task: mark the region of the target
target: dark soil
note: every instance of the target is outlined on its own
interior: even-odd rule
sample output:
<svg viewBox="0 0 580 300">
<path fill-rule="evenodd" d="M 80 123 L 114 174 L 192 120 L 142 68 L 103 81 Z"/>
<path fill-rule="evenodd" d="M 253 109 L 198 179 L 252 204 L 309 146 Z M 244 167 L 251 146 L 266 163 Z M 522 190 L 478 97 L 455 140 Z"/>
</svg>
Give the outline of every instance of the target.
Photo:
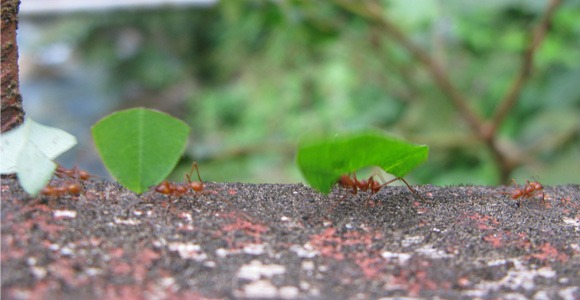
<svg viewBox="0 0 580 300">
<path fill-rule="evenodd" d="M 365 193 L 354 195 L 345 190 L 336 190 L 327 197 L 302 185 L 208 183 L 205 193 L 173 198 L 151 192 L 138 196 L 114 183 L 97 180 L 84 181 L 82 195 L 57 198 L 27 196 L 14 180 L 2 179 L 1 194 L 2 199 L 1 226 L 2 299 L 112 299 L 285 298 L 362 299 L 383 297 L 496 298 L 580 299 L 580 185 L 545 187 L 546 207 L 539 196 L 524 200 L 520 206 L 506 194 L 512 187 L 461 186 L 457 187 L 418 186 L 417 191 L 424 199 L 417 198 L 405 187 L 386 187 L 372 197 Z M 62 184 L 62 180 L 53 180 L 53 184 Z"/>
</svg>

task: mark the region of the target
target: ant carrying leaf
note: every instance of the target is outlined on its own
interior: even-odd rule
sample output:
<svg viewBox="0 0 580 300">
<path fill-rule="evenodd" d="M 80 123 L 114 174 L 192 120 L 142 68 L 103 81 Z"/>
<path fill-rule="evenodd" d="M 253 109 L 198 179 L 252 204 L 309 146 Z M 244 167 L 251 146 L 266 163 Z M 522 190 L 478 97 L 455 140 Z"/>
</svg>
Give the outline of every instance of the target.
<svg viewBox="0 0 580 300">
<path fill-rule="evenodd" d="M 132 191 L 139 194 L 145 191 L 150 187 L 159 183 L 172 171 L 185 149 L 190 129 L 184 122 L 159 111 L 142 108 L 134 108 L 115 112 L 103 118 L 94 125 L 91 130 L 95 145 L 109 173 L 122 185 Z"/>
<path fill-rule="evenodd" d="M 186 195 L 191 189 L 197 194 L 202 194 L 213 193 L 210 191 L 205 190 L 205 184 L 201 178 L 198 166 L 196 162 L 193 162 L 190 172 L 185 174 L 184 178 L 185 184 L 173 183 L 165 181 L 155 187 L 155 192 L 163 194 L 172 197 L 178 197 Z M 198 176 L 199 181 L 191 181 L 191 175 L 195 169 Z M 224 198 L 220 197 L 221 199 L 229 205 L 232 204 Z"/>
<path fill-rule="evenodd" d="M 395 178 L 389 181 L 385 182 L 384 179 L 382 184 L 375 180 L 373 174 L 366 180 L 358 180 L 355 173 L 353 173 L 352 177 L 348 175 L 342 175 L 337 182 L 340 186 L 353 189 L 351 193 L 356 194 L 358 190 L 363 191 L 370 191 L 372 195 L 378 193 L 384 186 L 388 185 L 393 182 L 399 180 L 403 182 L 411 192 L 420 197 L 416 191 L 412 188 L 404 178 Z M 380 178 L 382 178 L 379 173 Z"/>
<path fill-rule="evenodd" d="M 199 172 L 198 166 L 196 162 L 194 162 L 190 171 L 189 174 L 185 174 L 185 178 L 187 181 L 186 185 L 181 184 L 171 183 L 167 181 L 163 181 L 162 183 L 155 187 L 155 191 L 159 193 L 171 196 L 180 196 L 184 195 L 191 190 L 198 192 L 202 192 L 204 189 L 204 185 Z M 191 177 L 191 173 L 192 175 L 194 168 L 196 171 L 198 176 L 199 182 L 192 182 Z"/>
<path fill-rule="evenodd" d="M 59 178 L 68 181 L 74 180 L 76 182 L 72 182 L 65 183 L 59 186 L 47 185 L 41 189 L 40 194 L 45 196 L 54 197 L 61 197 L 67 195 L 71 195 L 76 196 L 80 194 L 82 190 L 80 181 L 85 181 L 94 176 L 89 173 L 79 169 L 75 167 L 71 169 L 68 169 L 60 165 L 58 165 L 55 170 L 54 175 Z"/>
<path fill-rule="evenodd" d="M 52 186 L 48 185 L 41 189 L 40 194 L 43 195 L 51 197 L 61 197 L 67 195 L 71 195 L 76 196 L 80 194 L 81 190 L 81 186 L 77 183 L 72 183 L 70 184 L 65 184 L 61 186 Z"/>
<path fill-rule="evenodd" d="M 95 176 L 83 170 L 78 169 L 76 166 L 71 169 L 67 169 L 63 167 L 60 165 L 58 165 L 55 171 L 55 176 L 56 176 L 62 179 L 64 178 L 68 178 L 81 180 L 85 181 L 89 179 Z"/>
<path fill-rule="evenodd" d="M 376 180 L 374 178 L 375 175 L 370 175 L 368 179 L 359 180 L 356 176 L 356 173 L 352 173 L 352 175 L 342 175 L 337 182 L 338 185 L 342 187 L 352 189 L 351 193 L 355 195 L 358 194 L 358 191 L 369 191 L 371 195 L 369 197 L 366 202 L 368 203 L 371 197 L 380 191 L 383 187 L 388 185 L 398 180 L 402 181 L 412 193 L 422 199 L 423 199 L 407 182 L 404 178 L 400 178 L 398 177 L 388 181 L 384 180 L 380 173 L 376 173 L 381 179 L 384 183 L 380 183 Z M 334 207 L 342 201 L 343 197 L 339 202 L 332 207 Z"/>
<path fill-rule="evenodd" d="M 316 141 L 303 143 L 299 146 L 297 157 L 297 163 L 305 179 L 312 187 L 325 194 L 330 192 L 334 184 L 338 181 L 354 190 L 368 190 L 377 192 L 383 186 L 397 180 L 401 180 L 410 187 L 402 178 L 419 165 L 427 160 L 428 146 L 411 143 L 398 138 L 375 131 L 369 131 L 360 133 L 342 135 Z M 367 180 L 359 181 L 346 175 L 368 166 L 377 166 L 387 173 L 394 175 L 397 178 L 384 184 L 380 184 L 371 178 Z"/>
</svg>

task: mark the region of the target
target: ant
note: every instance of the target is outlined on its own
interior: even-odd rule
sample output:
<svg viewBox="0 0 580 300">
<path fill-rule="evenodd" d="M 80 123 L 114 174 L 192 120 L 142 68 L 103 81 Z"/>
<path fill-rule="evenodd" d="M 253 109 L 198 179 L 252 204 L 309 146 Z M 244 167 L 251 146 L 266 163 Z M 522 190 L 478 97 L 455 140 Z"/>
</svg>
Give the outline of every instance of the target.
<svg viewBox="0 0 580 300">
<path fill-rule="evenodd" d="M 81 188 L 79 184 L 73 183 L 74 184 L 70 184 L 61 186 L 51 186 L 47 185 L 39 192 L 43 195 L 53 197 L 59 197 L 63 196 L 67 194 L 75 195 L 75 196 L 80 194 L 81 190 Z"/>
<path fill-rule="evenodd" d="M 51 197 L 60 197 L 68 194 L 76 196 L 79 195 L 82 189 L 79 180 L 87 180 L 94 175 L 92 175 L 86 171 L 80 170 L 76 167 L 72 169 L 67 169 L 59 165 L 58 165 L 56 169 L 54 174 L 59 178 L 64 179 L 76 179 L 77 183 L 66 183 L 60 186 L 54 186 L 48 185 L 41 189 L 40 194 Z"/>
<path fill-rule="evenodd" d="M 191 189 L 197 192 L 202 192 L 205 186 L 200 176 L 198 166 L 196 162 L 194 162 L 190 171 L 189 174 L 185 174 L 188 183 L 186 185 L 182 185 L 168 182 L 169 181 L 163 181 L 162 183 L 155 187 L 155 191 L 162 194 L 173 196 L 181 196 L 187 193 Z M 199 182 L 192 182 L 191 177 L 191 173 L 192 175 L 194 168 L 196 171 L 198 176 Z"/>
<path fill-rule="evenodd" d="M 175 196 L 177 197 L 182 196 L 189 192 L 190 189 L 198 193 L 212 193 L 209 191 L 204 191 L 205 185 L 201 178 L 197 162 L 194 162 L 191 169 L 189 173 L 185 174 L 185 177 L 187 181 L 186 185 L 180 184 L 171 183 L 167 181 L 163 181 L 162 183 L 155 187 L 155 191 L 162 194 L 170 196 Z M 198 177 L 199 181 L 191 181 L 191 175 L 194 169 L 196 170 Z M 229 201 L 222 197 L 217 196 L 222 200 L 228 205 L 232 205 Z"/>
<path fill-rule="evenodd" d="M 67 169 L 59 165 L 56 169 L 55 171 L 55 175 L 60 178 L 70 178 L 83 180 L 87 180 L 92 177 L 94 176 L 87 172 L 86 171 L 80 170 L 76 167 L 72 169 Z"/>
<path fill-rule="evenodd" d="M 516 179 L 511 179 L 510 184 L 512 181 L 516 189 L 510 193 L 511 199 L 519 199 L 518 206 L 521 206 L 521 201 L 525 198 L 530 198 L 535 196 L 536 192 L 541 192 L 543 205 L 546 206 L 546 202 L 542 184 L 536 181 L 532 182 L 526 179 L 526 184 L 520 189 L 515 180 Z"/>
<path fill-rule="evenodd" d="M 370 191 L 371 196 L 377 193 L 385 186 L 397 180 L 401 180 L 408 188 L 412 193 L 423 199 L 407 182 L 404 178 L 400 177 L 395 178 L 382 184 L 381 184 L 372 177 L 375 175 L 371 175 L 367 180 L 358 180 L 355 173 L 353 173 L 352 177 L 348 175 L 342 175 L 337 182 L 340 186 L 348 188 L 352 188 L 352 193 L 356 195 L 358 191 Z M 378 174 L 381 178 L 384 182 L 384 179 Z"/>
<path fill-rule="evenodd" d="M 381 183 L 380 185 L 371 175 L 367 180 L 363 180 L 359 181 L 354 173 L 352 178 L 348 175 L 342 175 L 337 183 L 341 186 L 347 188 L 352 188 L 352 193 L 357 195 L 358 190 L 364 191 L 366 190 L 370 190 L 371 194 L 377 193 L 382 187 Z"/>
</svg>

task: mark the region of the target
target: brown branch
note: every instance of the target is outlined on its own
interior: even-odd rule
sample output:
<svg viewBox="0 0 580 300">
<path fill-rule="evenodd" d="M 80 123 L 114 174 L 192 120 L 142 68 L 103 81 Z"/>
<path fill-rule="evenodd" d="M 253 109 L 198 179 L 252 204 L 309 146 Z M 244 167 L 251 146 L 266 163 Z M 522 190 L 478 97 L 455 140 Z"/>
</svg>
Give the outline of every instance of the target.
<svg viewBox="0 0 580 300">
<path fill-rule="evenodd" d="M 548 30 L 552 19 L 558 6 L 561 4 L 562 0 L 551 0 L 546 11 L 541 20 L 534 29 L 528 46 L 522 57 L 522 63 L 519 72 L 502 100 L 500 106 L 496 111 L 488 133 L 487 133 L 490 137 L 494 136 L 497 130 L 519 98 L 522 89 L 525 83 L 530 77 L 534 61 L 535 54 L 540 45 L 543 41 Z"/>
<path fill-rule="evenodd" d="M 404 87 L 400 89 L 395 88 L 396 84 L 393 85 L 386 72 L 380 72 L 376 75 L 385 86 L 386 89 L 391 91 L 395 98 L 401 101 L 410 103 L 415 101 L 418 96 L 419 89 L 416 84 L 416 80 L 413 79 L 413 70 L 402 63 L 389 59 L 389 55 L 385 55 L 380 61 L 387 70 L 393 70 L 399 74 L 401 78 L 397 78 Z M 378 31 L 373 29 L 371 32 L 371 42 L 373 46 L 378 51 L 382 51 L 386 52 L 389 51 L 382 39 L 379 38 Z"/>
<path fill-rule="evenodd" d="M 374 2 L 364 2 L 366 6 L 358 6 L 362 3 L 358 1 L 338 0 L 337 3 L 347 10 L 363 17 L 377 24 L 391 36 L 396 41 L 416 58 L 420 62 L 423 64 L 443 93 L 447 95 L 460 114 L 466 121 L 472 130 L 478 137 L 483 138 L 482 132 L 483 123 L 479 116 L 469 107 L 467 99 L 451 82 L 449 78 L 441 66 L 426 53 L 423 49 L 416 45 L 396 26 L 381 14 L 383 10 L 379 5 Z"/>
<path fill-rule="evenodd" d="M 548 8 L 541 21 L 534 31 L 531 42 L 523 56 L 523 63 L 519 73 L 511 87 L 506 94 L 501 106 L 492 120 L 484 122 L 468 104 L 467 98 L 453 85 L 450 79 L 438 62 L 422 49 L 416 45 L 394 24 L 382 14 L 383 10 L 377 2 L 371 1 L 360 1 L 336 0 L 338 4 L 351 13 L 358 15 L 377 25 L 414 56 L 416 60 L 423 64 L 435 83 L 449 99 L 466 121 L 479 140 L 483 141 L 490 151 L 499 170 L 501 181 L 506 181 L 518 163 L 503 152 L 499 145 L 495 135 L 497 129 L 516 101 L 524 84 L 530 75 L 535 52 L 543 40 L 555 11 L 561 0 L 551 0 Z"/>
</svg>

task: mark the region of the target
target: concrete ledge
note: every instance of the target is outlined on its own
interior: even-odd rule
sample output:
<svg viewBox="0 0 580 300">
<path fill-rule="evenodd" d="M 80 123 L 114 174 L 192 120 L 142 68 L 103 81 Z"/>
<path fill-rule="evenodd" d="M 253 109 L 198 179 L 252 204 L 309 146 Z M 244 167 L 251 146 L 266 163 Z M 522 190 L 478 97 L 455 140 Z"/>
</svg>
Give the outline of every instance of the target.
<svg viewBox="0 0 580 300">
<path fill-rule="evenodd" d="M 85 182 L 83 192 L 79 197 L 47 198 L 32 198 L 23 193 L 14 180 L 2 179 L 1 193 L 2 199 L 2 299 L 70 299 L 265 298 L 319 298 L 328 299 L 397 297 L 498 298 L 580 299 L 580 185 L 545 187 L 547 207 L 537 198 L 525 200 L 520 207 L 503 192 L 510 192 L 510 187 L 465 186 L 451 187 L 417 186 L 417 190 L 425 199 L 417 199 L 404 187 L 387 187 L 372 197 L 364 193 L 354 195 L 338 189 L 326 197 L 302 185 L 208 183 L 207 193 L 172 199 L 152 192 L 138 196 L 114 183 L 92 180 Z"/>
</svg>

